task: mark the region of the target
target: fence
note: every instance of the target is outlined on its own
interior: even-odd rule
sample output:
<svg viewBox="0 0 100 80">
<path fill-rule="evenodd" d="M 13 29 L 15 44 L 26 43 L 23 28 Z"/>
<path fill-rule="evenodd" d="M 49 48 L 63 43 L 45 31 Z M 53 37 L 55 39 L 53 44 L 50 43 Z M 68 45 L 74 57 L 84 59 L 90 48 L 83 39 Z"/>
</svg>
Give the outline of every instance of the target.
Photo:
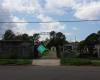
<svg viewBox="0 0 100 80">
<path fill-rule="evenodd" d="M 0 58 L 5 58 L 10 59 L 8 58 L 13 59 L 21 58 L 19 59 L 23 58 L 28 59 L 28 58 L 32 58 L 33 60 L 34 56 L 34 46 L 30 45 L 26 45 L 22 46 L 23 45 L 20 45 L 24 43 L 21 43 L 17 45 L 10 45 L 12 44 L 9 45 L 5 43 L 6 44 L 2 43 L 0 43 L 4 45 L 0 45 Z M 30 44 L 29 42 L 28 44 Z"/>
</svg>

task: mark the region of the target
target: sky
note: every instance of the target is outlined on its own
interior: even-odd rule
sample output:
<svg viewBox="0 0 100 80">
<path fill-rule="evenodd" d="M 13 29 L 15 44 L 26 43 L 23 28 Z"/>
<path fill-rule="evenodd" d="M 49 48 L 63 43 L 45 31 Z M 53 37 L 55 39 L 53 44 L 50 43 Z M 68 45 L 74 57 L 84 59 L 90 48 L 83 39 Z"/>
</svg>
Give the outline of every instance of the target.
<svg viewBox="0 0 100 80">
<path fill-rule="evenodd" d="M 62 23 L 58 22 L 54 23 L 26 23 L 29 22 L 44 22 L 51 21 L 53 22 L 58 21 L 62 21 L 79 20 L 100 20 L 100 0 L 0 0 L 0 22 L 27 22 L 25 23 L 0 23 L 0 31 L 1 37 L 4 32 L 9 29 L 13 30 L 16 34 L 21 34 L 26 33 L 30 35 L 33 35 L 34 33 L 47 32 L 54 31 L 59 32 L 59 31 L 63 32 L 66 36 L 66 39 L 70 41 L 75 41 L 75 37 L 77 41 L 79 41 L 84 40 L 88 35 L 92 33 L 96 33 L 99 29 L 100 31 L 100 22 L 78 22 L 68 23 L 70 22 Z M 41 36 L 41 40 L 43 40 L 49 36 Z"/>
</svg>

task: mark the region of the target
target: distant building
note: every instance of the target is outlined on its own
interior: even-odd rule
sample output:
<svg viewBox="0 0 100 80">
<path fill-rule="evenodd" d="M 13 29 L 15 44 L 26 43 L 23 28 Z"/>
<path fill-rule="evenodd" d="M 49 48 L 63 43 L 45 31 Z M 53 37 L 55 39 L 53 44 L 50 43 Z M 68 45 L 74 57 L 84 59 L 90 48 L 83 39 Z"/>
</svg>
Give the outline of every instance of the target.
<svg viewBox="0 0 100 80">
<path fill-rule="evenodd" d="M 68 43 L 64 45 L 63 46 L 63 52 L 66 52 L 68 50 L 74 50 L 78 48 L 78 43 L 74 42 L 70 43 Z"/>
</svg>

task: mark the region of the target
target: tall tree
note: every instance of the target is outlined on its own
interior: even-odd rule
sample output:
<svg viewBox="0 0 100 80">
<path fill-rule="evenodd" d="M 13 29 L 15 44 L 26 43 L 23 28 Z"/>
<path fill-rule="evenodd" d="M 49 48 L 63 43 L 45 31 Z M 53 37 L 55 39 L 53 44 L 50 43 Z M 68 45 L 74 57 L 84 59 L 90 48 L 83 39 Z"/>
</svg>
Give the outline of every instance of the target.
<svg viewBox="0 0 100 80">
<path fill-rule="evenodd" d="M 50 34 L 50 41 L 48 45 L 48 48 L 51 48 L 49 47 L 55 46 L 57 50 L 57 56 L 60 57 L 61 57 L 61 53 L 60 55 L 61 50 L 60 47 L 63 46 L 66 41 L 66 39 L 65 35 L 61 32 L 56 33 L 55 31 L 51 31 Z"/>
<path fill-rule="evenodd" d="M 4 35 L 3 38 L 3 40 L 14 40 L 15 36 L 15 35 L 12 30 L 7 30 Z"/>
<path fill-rule="evenodd" d="M 84 52 L 84 49 L 88 50 L 88 52 L 87 53 L 91 55 L 94 55 L 94 48 L 96 44 L 98 44 L 99 35 L 95 33 L 90 34 L 84 41 L 81 41 L 79 46 L 80 50 Z M 86 49 L 86 48 L 87 48 L 88 49 Z"/>
<path fill-rule="evenodd" d="M 51 31 L 50 34 L 50 39 L 54 39 L 56 36 L 56 32 L 55 31 Z"/>
<path fill-rule="evenodd" d="M 95 33 L 93 33 L 89 35 L 85 40 L 85 41 L 87 45 L 92 45 L 90 46 L 94 45 L 93 46 L 97 43 L 98 37 L 99 36 Z"/>
<path fill-rule="evenodd" d="M 29 34 L 22 34 L 22 40 L 27 41 L 31 40 L 30 39 L 28 35 Z"/>
</svg>

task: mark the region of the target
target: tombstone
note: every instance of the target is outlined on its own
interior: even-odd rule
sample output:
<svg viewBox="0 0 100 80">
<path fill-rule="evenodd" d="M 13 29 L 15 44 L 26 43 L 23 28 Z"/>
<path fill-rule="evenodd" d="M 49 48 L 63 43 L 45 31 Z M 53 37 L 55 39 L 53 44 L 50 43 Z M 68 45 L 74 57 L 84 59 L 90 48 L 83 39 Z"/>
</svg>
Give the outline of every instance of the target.
<svg viewBox="0 0 100 80">
<path fill-rule="evenodd" d="M 52 48 L 48 51 L 48 53 L 43 56 L 42 59 L 57 59 L 57 54 L 56 47 L 52 46 L 54 47 L 50 47 Z"/>
</svg>

